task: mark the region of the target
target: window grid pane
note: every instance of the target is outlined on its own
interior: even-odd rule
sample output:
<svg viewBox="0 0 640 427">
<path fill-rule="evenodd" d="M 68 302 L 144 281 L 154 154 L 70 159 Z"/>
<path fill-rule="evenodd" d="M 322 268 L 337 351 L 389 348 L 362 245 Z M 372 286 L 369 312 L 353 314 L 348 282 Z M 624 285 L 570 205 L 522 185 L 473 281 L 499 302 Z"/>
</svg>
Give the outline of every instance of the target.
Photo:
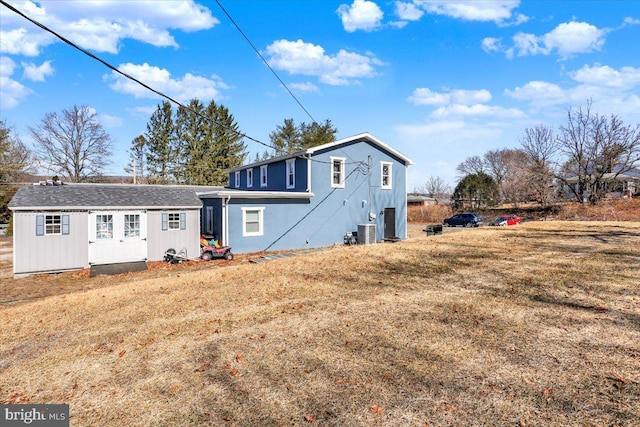
<svg viewBox="0 0 640 427">
<path fill-rule="evenodd" d="M 113 239 L 113 219 L 112 215 L 96 215 L 96 239 Z"/>
<path fill-rule="evenodd" d="M 45 215 L 45 235 L 54 234 L 61 234 L 61 215 Z"/>
<path fill-rule="evenodd" d="M 124 218 L 124 238 L 136 237 L 140 237 L 140 214 L 133 214 L 131 215 L 125 215 Z"/>
<path fill-rule="evenodd" d="M 171 229 L 180 229 L 180 214 L 178 213 L 169 213 L 168 216 L 168 228 Z"/>
</svg>

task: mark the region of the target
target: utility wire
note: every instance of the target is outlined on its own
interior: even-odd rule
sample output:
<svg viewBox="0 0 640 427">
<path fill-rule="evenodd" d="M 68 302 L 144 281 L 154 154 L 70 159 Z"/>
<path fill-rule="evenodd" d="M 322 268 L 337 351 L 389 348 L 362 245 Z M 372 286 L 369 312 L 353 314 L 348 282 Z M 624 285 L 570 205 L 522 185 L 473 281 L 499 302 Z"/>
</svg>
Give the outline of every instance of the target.
<svg viewBox="0 0 640 427">
<path fill-rule="evenodd" d="M 123 72 L 104 60 L 83 48 L 77 45 L 48 27 L 26 15 L 5 1 L 0 0 L 0 3 L 14 12 L 44 30 L 52 34 L 67 44 L 73 47 L 88 56 L 104 65 L 113 71 L 135 82 L 150 91 L 169 101 L 194 113 L 199 116 L 211 121 L 216 124 L 242 137 L 271 149 L 276 148 L 257 139 L 222 124 L 203 115 L 160 91 L 155 89 L 125 72 Z"/>
<path fill-rule="evenodd" d="M 217 4 L 223 12 L 244 38 L 251 47 L 261 59 L 267 67 L 273 74 L 286 90 L 302 109 L 312 121 L 312 122 L 317 123 L 317 122 L 314 118 L 298 99 L 270 65 L 267 61 L 231 16 L 225 8 L 224 8 L 219 0 L 215 0 Z"/>
</svg>

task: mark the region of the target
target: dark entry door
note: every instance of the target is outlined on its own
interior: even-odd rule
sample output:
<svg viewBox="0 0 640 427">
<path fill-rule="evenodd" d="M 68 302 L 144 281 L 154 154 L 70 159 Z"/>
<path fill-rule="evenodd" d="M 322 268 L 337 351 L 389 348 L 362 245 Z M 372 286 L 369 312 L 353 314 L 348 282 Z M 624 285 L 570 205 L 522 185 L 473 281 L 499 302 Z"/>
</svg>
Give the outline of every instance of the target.
<svg viewBox="0 0 640 427">
<path fill-rule="evenodd" d="M 395 208 L 384 208 L 384 239 L 392 238 L 396 237 L 395 216 Z"/>
</svg>

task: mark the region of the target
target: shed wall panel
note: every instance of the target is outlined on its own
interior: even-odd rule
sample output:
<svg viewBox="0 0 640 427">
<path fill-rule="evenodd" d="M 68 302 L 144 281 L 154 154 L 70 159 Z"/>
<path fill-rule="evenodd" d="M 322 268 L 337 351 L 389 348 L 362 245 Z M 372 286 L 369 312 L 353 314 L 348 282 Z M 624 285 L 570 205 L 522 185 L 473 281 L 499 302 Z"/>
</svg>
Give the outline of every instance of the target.
<svg viewBox="0 0 640 427">
<path fill-rule="evenodd" d="M 163 260 L 166 250 L 172 248 L 178 251 L 185 247 L 188 258 L 197 258 L 200 254 L 199 238 L 200 234 L 200 209 L 192 209 L 194 210 L 177 211 L 169 210 L 163 211 L 147 210 L 147 227 L 148 261 L 159 261 Z M 173 213 L 186 212 L 186 228 L 183 230 L 180 229 L 162 230 L 162 212 L 167 213 Z"/>
<path fill-rule="evenodd" d="M 14 274 L 19 274 L 77 269 L 88 267 L 88 212 L 14 212 Z M 53 214 L 69 215 L 69 234 L 49 235 L 36 236 L 36 219 L 38 215 L 46 215 Z"/>
</svg>

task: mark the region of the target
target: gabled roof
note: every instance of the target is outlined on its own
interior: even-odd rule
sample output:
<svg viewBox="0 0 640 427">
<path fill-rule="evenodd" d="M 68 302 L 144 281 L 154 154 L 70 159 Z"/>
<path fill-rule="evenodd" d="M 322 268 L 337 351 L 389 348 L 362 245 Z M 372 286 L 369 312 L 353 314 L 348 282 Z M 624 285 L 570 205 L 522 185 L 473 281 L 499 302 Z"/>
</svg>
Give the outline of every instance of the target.
<svg viewBox="0 0 640 427">
<path fill-rule="evenodd" d="M 201 208 L 202 204 L 197 192 L 219 190 L 223 187 L 185 186 L 154 185 L 100 184 L 65 184 L 63 185 L 34 185 L 24 186 L 19 189 L 8 205 L 11 210 L 42 210 L 63 209 L 68 210 L 83 209 L 144 209 L 148 208 L 159 209 Z"/>
<path fill-rule="evenodd" d="M 415 164 L 412 160 L 402 154 L 388 145 L 384 143 L 367 132 L 338 140 L 332 142 L 296 152 L 249 164 L 227 170 L 227 173 L 248 169 L 249 168 L 277 162 L 288 159 L 308 155 L 312 155 L 315 153 L 345 144 L 353 143 L 361 141 L 366 141 L 391 154 L 403 161 L 408 165 Z"/>
</svg>

